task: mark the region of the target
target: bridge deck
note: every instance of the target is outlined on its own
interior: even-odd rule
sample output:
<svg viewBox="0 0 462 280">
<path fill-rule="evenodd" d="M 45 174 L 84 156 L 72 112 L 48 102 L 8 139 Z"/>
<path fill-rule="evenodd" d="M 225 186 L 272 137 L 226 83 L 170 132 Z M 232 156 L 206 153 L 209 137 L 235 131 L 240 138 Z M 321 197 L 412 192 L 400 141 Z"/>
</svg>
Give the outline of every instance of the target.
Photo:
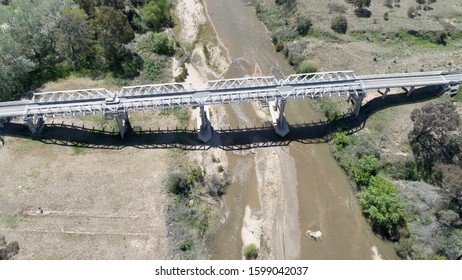
<svg viewBox="0 0 462 280">
<path fill-rule="evenodd" d="M 111 92 L 106 89 L 90 89 L 35 93 L 31 101 L 0 102 L 0 118 L 22 116 L 26 119 L 40 117 L 69 116 L 93 114 L 116 114 L 122 112 L 160 109 L 182 107 L 193 107 L 207 105 L 280 100 L 342 96 L 348 97 L 355 96 L 364 97 L 368 90 L 388 88 L 415 87 L 441 85 L 445 86 L 449 85 L 453 86 L 462 82 L 462 72 L 433 72 L 403 73 L 357 76 L 351 71 L 338 71 L 291 75 L 286 78 L 279 80 L 272 76 L 217 80 L 208 82 L 204 88 L 196 88 L 190 83 L 177 83 L 148 85 L 124 87 L 118 92 Z"/>
</svg>

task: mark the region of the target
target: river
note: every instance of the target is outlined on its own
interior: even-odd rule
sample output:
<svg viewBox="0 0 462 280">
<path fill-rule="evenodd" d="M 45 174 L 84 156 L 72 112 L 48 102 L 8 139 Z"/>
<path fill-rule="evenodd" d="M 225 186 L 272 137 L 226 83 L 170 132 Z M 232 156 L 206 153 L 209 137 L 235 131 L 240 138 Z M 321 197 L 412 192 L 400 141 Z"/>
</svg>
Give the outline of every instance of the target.
<svg viewBox="0 0 462 280">
<path fill-rule="evenodd" d="M 284 253 L 275 254 L 275 258 L 298 259 L 372 259 L 371 247 L 376 246 L 384 259 L 397 259 L 392 243 L 384 241 L 373 233 L 361 213 L 355 194 L 345 174 L 332 157 L 328 144 L 304 144 L 293 141 L 288 148 L 264 148 L 268 149 L 285 149 L 288 164 L 282 163 L 282 169 L 292 168 L 288 175 L 295 185 L 286 187 L 293 187 L 295 191 L 286 191 L 287 207 L 294 208 L 296 212 L 276 220 L 276 224 L 285 221 L 285 232 L 293 237 L 285 236 L 282 246 Z M 226 47 L 232 63 L 224 78 L 231 78 L 256 75 L 273 75 L 278 76 L 292 74 L 293 70 L 282 55 L 276 52 L 271 42 L 269 33 L 256 16 L 255 10 L 248 1 L 238 0 L 205 0 L 209 16 L 218 37 Z M 241 229 L 243 224 L 244 210 L 247 205 L 255 212 L 262 211 L 263 207 L 259 192 L 256 168 L 256 154 L 247 152 L 237 153 L 228 152 L 229 170 L 235 180 L 224 198 L 228 213 L 227 219 L 222 225 L 209 245 L 212 259 L 240 259 L 243 243 L 241 236 Z M 248 104 L 226 107 L 227 122 L 233 127 L 260 124 L 253 107 Z M 310 107 L 309 101 L 290 101 L 286 108 L 286 116 L 289 124 L 308 122 L 320 119 L 319 114 Z M 306 237 L 305 233 L 307 229 L 322 231 L 322 239 L 316 242 Z M 290 162 L 294 162 L 295 170 L 290 166 Z"/>
</svg>

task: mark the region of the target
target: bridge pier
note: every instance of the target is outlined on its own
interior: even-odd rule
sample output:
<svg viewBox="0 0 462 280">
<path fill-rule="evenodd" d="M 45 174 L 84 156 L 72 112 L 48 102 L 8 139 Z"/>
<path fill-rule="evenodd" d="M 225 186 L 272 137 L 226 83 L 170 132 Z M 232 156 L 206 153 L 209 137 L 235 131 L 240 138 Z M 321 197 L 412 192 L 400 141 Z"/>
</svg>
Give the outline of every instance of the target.
<svg viewBox="0 0 462 280">
<path fill-rule="evenodd" d="M 386 88 L 384 92 L 381 92 L 379 89 L 378 91 L 382 96 L 382 100 L 385 99 L 386 95 L 390 92 L 390 88 Z"/>
<path fill-rule="evenodd" d="M 406 97 L 408 97 L 414 92 L 415 88 L 416 87 L 412 86 L 408 89 L 404 87 L 403 86 L 403 90 L 407 91 L 406 92 Z"/>
<path fill-rule="evenodd" d="M 36 118 L 31 118 L 27 119 L 26 123 L 28 127 L 32 133 L 34 137 L 39 137 L 44 127 L 45 121 L 45 117 L 38 117 Z"/>
<path fill-rule="evenodd" d="M 350 95 L 348 99 L 352 102 L 352 109 L 353 113 L 357 118 L 359 115 L 359 114 L 364 96 L 355 95 L 353 96 Z"/>
<path fill-rule="evenodd" d="M 119 128 L 120 135 L 123 140 L 127 129 L 129 121 L 128 118 L 128 113 L 126 112 L 119 112 L 114 115 L 114 117 L 116 121 Z"/>
<path fill-rule="evenodd" d="M 200 112 L 199 111 L 200 117 L 200 122 L 198 134 L 198 139 L 205 143 L 209 141 L 212 137 L 212 127 L 210 122 L 207 116 L 207 113 L 203 104 L 199 106 Z"/>
<path fill-rule="evenodd" d="M 285 137 L 289 132 L 289 126 L 284 114 L 285 107 L 287 100 L 282 99 L 277 101 L 276 106 L 279 111 L 279 115 L 277 120 L 276 121 L 275 129 L 275 133 L 281 137 Z"/>
</svg>

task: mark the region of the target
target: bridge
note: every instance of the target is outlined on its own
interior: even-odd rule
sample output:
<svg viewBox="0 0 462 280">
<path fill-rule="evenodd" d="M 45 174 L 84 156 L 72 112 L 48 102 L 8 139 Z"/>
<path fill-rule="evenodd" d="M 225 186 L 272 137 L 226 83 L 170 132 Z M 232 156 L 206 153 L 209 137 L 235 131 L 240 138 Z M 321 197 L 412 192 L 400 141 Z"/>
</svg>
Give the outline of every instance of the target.
<svg viewBox="0 0 462 280">
<path fill-rule="evenodd" d="M 358 116 L 364 98 L 369 90 L 376 90 L 382 94 L 383 98 L 389 93 L 391 88 L 404 88 L 410 95 L 416 87 L 441 86 L 454 94 L 462 80 L 462 72 L 445 72 L 441 71 L 427 72 L 386 74 L 356 76 L 353 71 L 337 71 L 299 74 L 291 75 L 282 79 L 278 79 L 273 76 L 239 78 L 208 81 L 205 86 L 198 88 L 189 83 L 176 83 L 133 86 L 123 87 L 116 93 L 103 88 L 34 93 L 31 100 L 0 102 L 0 119 L 8 119 L 18 117 L 22 117 L 34 135 L 39 136 L 44 126 L 46 117 L 71 117 L 101 114 L 107 117 L 115 119 L 119 127 L 121 136 L 123 139 L 128 123 L 128 113 L 140 111 L 190 107 L 199 108 L 201 125 L 198 131 L 198 138 L 206 143 L 212 137 L 212 128 L 204 106 L 220 104 L 232 104 L 246 102 L 275 102 L 275 112 L 277 116 L 274 126 L 276 134 L 283 137 L 290 131 L 284 113 L 286 102 L 291 99 L 299 99 L 344 96 L 352 105 L 352 113 Z"/>
</svg>

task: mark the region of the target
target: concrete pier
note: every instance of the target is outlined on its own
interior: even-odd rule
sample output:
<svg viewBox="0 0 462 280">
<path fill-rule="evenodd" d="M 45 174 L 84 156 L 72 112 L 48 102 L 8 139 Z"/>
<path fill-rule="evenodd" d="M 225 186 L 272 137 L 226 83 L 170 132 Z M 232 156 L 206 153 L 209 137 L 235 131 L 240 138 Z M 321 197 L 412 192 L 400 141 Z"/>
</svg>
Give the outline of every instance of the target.
<svg viewBox="0 0 462 280">
<path fill-rule="evenodd" d="M 128 123 L 128 113 L 126 112 L 120 112 L 115 115 L 114 116 L 115 119 L 118 125 L 121 138 L 123 139 L 127 129 Z"/>
<path fill-rule="evenodd" d="M 212 127 L 208 117 L 208 107 L 203 106 L 202 104 L 199 108 L 198 129 L 198 139 L 205 143 L 209 141 L 212 137 Z"/>
<path fill-rule="evenodd" d="M 33 118 L 27 119 L 26 123 L 28 127 L 32 133 L 34 137 L 39 137 L 44 127 L 45 122 L 45 118 L 43 117 L 39 117 L 37 118 Z"/>
</svg>

